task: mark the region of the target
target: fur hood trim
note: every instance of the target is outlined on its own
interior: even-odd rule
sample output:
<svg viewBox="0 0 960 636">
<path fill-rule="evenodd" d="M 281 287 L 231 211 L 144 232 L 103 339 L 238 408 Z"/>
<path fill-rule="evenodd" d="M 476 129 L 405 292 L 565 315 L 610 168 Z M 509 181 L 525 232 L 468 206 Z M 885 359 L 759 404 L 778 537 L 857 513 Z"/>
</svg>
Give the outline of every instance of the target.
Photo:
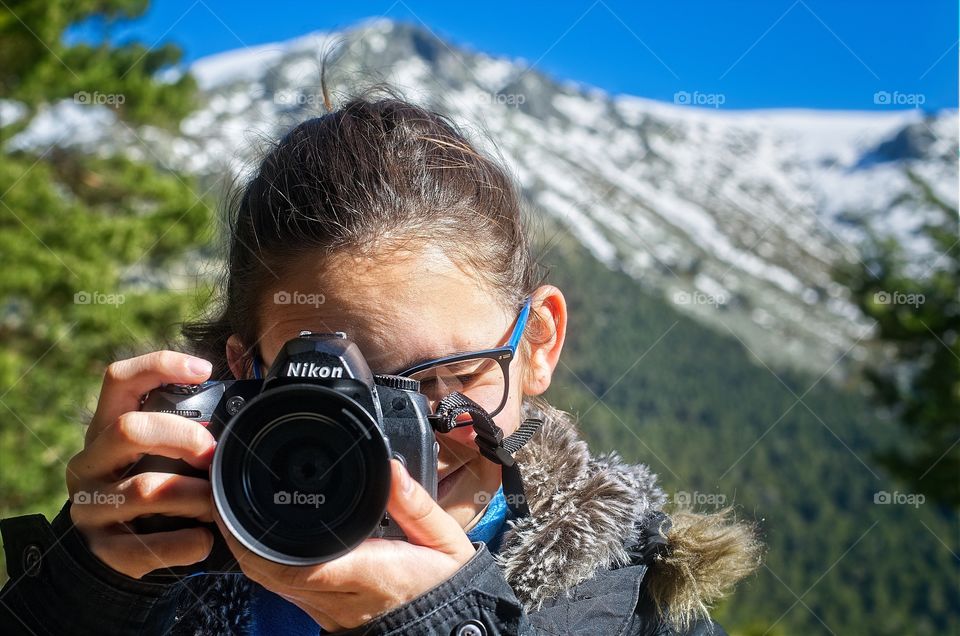
<svg viewBox="0 0 960 636">
<path fill-rule="evenodd" d="M 760 546 L 751 527 L 733 520 L 729 508 L 713 514 L 697 514 L 687 510 L 675 511 L 671 518 L 661 514 L 668 498 L 657 482 L 657 477 L 645 464 L 627 465 L 616 453 L 591 456 L 585 440 L 580 439 L 572 416 L 539 400 L 526 403 L 524 417 L 541 417 L 545 424 L 517 454 L 531 516 L 510 522 L 497 557 L 508 582 L 530 612 L 602 570 L 636 563 L 637 546 L 642 550 L 646 536 L 665 534 L 666 549 L 648 558 L 645 585 L 661 616 L 680 629 L 708 616 L 709 608 L 759 565 Z"/>
</svg>

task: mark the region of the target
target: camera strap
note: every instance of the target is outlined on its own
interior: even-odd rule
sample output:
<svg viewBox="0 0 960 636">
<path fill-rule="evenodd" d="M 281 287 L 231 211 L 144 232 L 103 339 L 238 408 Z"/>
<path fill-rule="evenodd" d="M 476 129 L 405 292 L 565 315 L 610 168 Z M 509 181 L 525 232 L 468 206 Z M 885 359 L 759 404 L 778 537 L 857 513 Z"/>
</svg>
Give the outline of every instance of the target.
<svg viewBox="0 0 960 636">
<path fill-rule="evenodd" d="M 543 420 L 535 418 L 525 419 L 514 433 L 505 437 L 502 430 L 493 420 L 487 411 L 473 400 L 459 392 L 454 392 L 441 399 L 434 414 L 429 417 L 432 427 L 440 433 L 448 433 L 456 428 L 472 425 L 477 434 L 476 442 L 483 456 L 502 466 L 503 486 L 508 506 L 516 518 L 527 516 L 529 512 L 519 469 L 513 455 L 524 446 L 538 429 L 542 426 Z M 469 413 L 471 421 L 457 422 L 458 416 Z"/>
</svg>

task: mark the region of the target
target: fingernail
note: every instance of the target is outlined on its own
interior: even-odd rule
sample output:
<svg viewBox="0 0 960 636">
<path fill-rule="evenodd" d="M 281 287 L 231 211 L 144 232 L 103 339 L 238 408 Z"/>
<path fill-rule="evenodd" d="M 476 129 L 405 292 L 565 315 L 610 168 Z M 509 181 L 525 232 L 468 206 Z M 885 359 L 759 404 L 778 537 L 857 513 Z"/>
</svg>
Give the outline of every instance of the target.
<svg viewBox="0 0 960 636">
<path fill-rule="evenodd" d="M 401 475 L 401 490 L 403 494 L 408 495 L 413 491 L 414 482 L 403 464 L 398 462 Z"/>
<path fill-rule="evenodd" d="M 212 364 L 208 361 L 194 357 L 190 357 L 187 362 L 187 366 L 191 373 L 198 375 L 209 375 L 212 370 Z"/>
</svg>

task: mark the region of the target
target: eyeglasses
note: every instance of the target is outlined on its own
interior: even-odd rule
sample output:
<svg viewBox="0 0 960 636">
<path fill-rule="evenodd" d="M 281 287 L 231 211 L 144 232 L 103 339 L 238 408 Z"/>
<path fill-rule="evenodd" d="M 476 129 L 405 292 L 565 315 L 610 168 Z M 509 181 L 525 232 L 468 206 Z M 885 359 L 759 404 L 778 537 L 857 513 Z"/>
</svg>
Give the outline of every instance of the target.
<svg viewBox="0 0 960 636">
<path fill-rule="evenodd" d="M 458 391 L 477 403 L 493 417 L 505 407 L 509 393 L 509 368 L 517 350 L 530 313 L 532 298 L 528 298 L 518 316 L 506 345 L 490 349 L 447 356 L 418 364 L 396 374 L 420 381 L 420 392 L 427 396 L 434 410 L 445 396 Z"/>
<path fill-rule="evenodd" d="M 427 396 L 434 411 L 441 399 L 452 393 L 460 392 L 477 403 L 493 417 L 504 408 L 509 395 L 509 368 L 517 350 L 530 313 L 532 298 L 528 298 L 520 312 L 506 344 L 496 348 L 447 356 L 424 362 L 394 374 L 420 381 L 420 392 Z M 257 355 L 253 362 L 253 377 L 260 380 L 262 363 Z"/>
</svg>

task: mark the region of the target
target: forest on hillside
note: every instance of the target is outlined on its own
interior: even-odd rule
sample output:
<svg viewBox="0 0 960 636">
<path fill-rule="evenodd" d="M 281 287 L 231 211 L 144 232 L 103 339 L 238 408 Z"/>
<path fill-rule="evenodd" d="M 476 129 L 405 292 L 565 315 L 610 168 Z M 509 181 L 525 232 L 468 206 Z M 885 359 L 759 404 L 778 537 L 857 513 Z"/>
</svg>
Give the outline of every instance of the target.
<svg viewBox="0 0 960 636">
<path fill-rule="evenodd" d="M 660 476 L 675 505 L 710 510 L 732 504 L 741 518 L 757 522 L 766 543 L 764 566 L 716 615 L 730 633 L 760 634 L 867 633 L 874 634 L 945 634 L 960 629 L 956 511 L 929 498 L 921 505 L 883 505 L 884 493 L 915 493 L 910 484 L 895 477 L 877 457 L 906 434 L 894 419 L 883 416 L 857 383 L 841 388 L 822 377 L 769 368 L 732 335 L 710 331 L 644 290 L 626 274 L 608 271 L 573 241 L 566 240 L 550 251 L 551 279 L 565 291 L 571 309 L 568 342 L 558 380 L 549 397 L 555 405 L 580 415 L 581 427 L 595 450 L 613 451 L 650 465 Z"/>
</svg>

